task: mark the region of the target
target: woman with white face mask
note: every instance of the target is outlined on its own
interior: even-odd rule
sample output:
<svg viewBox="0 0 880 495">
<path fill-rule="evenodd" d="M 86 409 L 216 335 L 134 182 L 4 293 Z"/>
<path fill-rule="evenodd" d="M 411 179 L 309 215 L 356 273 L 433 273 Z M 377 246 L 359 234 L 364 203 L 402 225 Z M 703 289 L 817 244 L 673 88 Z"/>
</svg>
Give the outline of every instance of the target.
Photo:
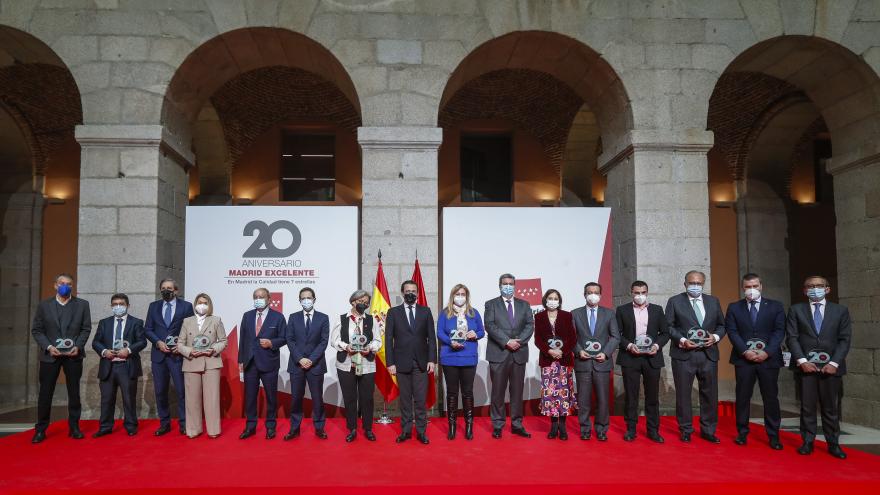
<svg viewBox="0 0 880 495">
<path fill-rule="evenodd" d="M 201 435 L 203 431 L 202 416 L 204 410 L 204 418 L 209 438 L 217 438 L 220 434 L 220 376 L 223 363 L 220 354 L 227 346 L 226 332 L 221 319 L 213 314 L 213 304 L 209 295 L 200 292 L 193 301 L 195 315 L 184 319 L 178 340 L 177 351 L 185 358 L 182 365 L 185 389 L 187 422 L 186 427 L 187 436 L 192 439 Z"/>
<path fill-rule="evenodd" d="M 576 332 L 571 313 L 561 309 L 562 301 L 561 295 L 556 289 L 550 289 L 543 295 L 542 302 L 545 310 L 535 314 L 535 343 L 540 352 L 539 361 L 542 388 L 541 397 L 541 414 L 551 417 L 551 427 L 547 437 L 553 439 L 567 440 L 568 436 L 565 422 L 569 413 L 575 409 L 577 404 L 572 374 L 574 363 L 573 351 L 577 340 Z"/>
<path fill-rule="evenodd" d="M 452 441 L 456 435 L 456 417 L 459 393 L 461 394 L 465 424 L 465 438 L 471 440 L 473 435 L 473 387 L 478 359 L 478 340 L 486 336 L 480 312 L 471 307 L 469 290 L 464 284 L 457 284 L 452 288 L 447 306 L 438 319 L 437 326 L 437 334 L 440 345 L 440 360 L 446 385 L 448 432 L 447 438 Z"/>
</svg>

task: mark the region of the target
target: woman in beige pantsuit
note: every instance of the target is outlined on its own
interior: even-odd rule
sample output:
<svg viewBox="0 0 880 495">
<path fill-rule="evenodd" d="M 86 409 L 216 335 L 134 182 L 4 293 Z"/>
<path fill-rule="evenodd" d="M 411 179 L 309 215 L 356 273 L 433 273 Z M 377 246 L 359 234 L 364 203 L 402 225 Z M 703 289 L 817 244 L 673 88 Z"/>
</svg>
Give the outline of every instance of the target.
<svg viewBox="0 0 880 495">
<path fill-rule="evenodd" d="M 196 314 L 183 320 L 178 342 L 177 351 L 185 358 L 182 365 L 184 379 L 186 402 L 186 433 L 189 438 L 195 438 L 203 433 L 202 416 L 203 407 L 206 427 L 209 438 L 216 438 L 221 434 L 220 419 L 220 377 L 223 364 L 220 354 L 227 346 L 226 332 L 220 318 L 213 315 L 213 304 L 209 295 L 200 292 L 192 303 Z M 204 350 L 196 350 L 197 345 L 208 343 Z"/>
</svg>

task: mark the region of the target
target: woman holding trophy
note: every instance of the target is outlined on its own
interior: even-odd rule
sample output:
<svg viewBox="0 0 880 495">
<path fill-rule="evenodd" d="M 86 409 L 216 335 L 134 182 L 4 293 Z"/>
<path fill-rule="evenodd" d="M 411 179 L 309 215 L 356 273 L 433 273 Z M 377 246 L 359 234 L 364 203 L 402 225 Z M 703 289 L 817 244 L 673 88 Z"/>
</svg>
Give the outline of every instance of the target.
<svg viewBox="0 0 880 495">
<path fill-rule="evenodd" d="M 551 417 L 551 428 L 546 438 L 564 440 L 568 439 L 565 421 L 570 412 L 577 406 L 572 373 L 574 364 L 573 353 L 576 343 L 577 337 L 571 313 L 561 309 L 562 301 L 561 295 L 556 289 L 550 289 L 543 295 L 542 302 L 545 309 L 535 315 L 535 343 L 540 352 L 539 359 L 542 386 L 541 399 L 541 414 Z"/>
<path fill-rule="evenodd" d="M 448 440 L 454 440 L 456 435 L 456 419 L 459 392 L 461 393 L 465 424 L 465 438 L 469 440 L 473 439 L 473 408 L 474 404 L 473 387 L 478 359 L 478 339 L 483 338 L 485 334 L 482 319 L 478 311 L 471 307 L 469 290 L 464 284 L 456 284 L 450 294 L 447 306 L 438 319 L 437 326 L 437 336 L 440 343 L 440 360 L 446 385 L 447 396 Z"/>
<path fill-rule="evenodd" d="M 226 333 L 221 319 L 213 315 L 213 304 L 209 295 L 200 292 L 193 301 L 195 315 L 184 319 L 182 325 L 177 345 L 177 351 L 185 358 L 182 364 L 184 379 L 186 402 L 186 434 L 191 439 L 199 436 L 203 433 L 202 412 L 204 410 L 205 423 L 209 438 L 216 438 L 221 434 L 220 419 L 220 379 L 223 363 L 220 354 L 227 346 Z"/>
</svg>

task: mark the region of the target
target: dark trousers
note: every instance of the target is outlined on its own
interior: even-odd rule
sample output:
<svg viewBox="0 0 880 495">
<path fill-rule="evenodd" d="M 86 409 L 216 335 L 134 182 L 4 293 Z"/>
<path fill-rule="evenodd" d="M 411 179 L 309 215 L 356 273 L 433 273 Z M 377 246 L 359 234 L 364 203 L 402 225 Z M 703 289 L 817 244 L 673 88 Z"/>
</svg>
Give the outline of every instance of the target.
<svg viewBox="0 0 880 495">
<path fill-rule="evenodd" d="M 446 392 L 447 396 L 458 396 L 460 392 L 462 397 L 473 397 L 473 387 L 476 371 L 476 366 L 443 366 L 443 374 L 446 387 Z"/>
<path fill-rule="evenodd" d="M 397 377 L 400 396 L 399 405 L 400 403 L 402 433 L 410 435 L 414 421 L 418 433 L 424 434 L 427 425 L 426 399 L 428 384 L 428 376 L 427 371 L 421 371 L 414 362 L 411 372 L 397 372 Z"/>
<path fill-rule="evenodd" d="M 45 431 L 49 424 L 53 397 L 58 378 L 62 368 L 64 371 L 68 396 L 68 420 L 70 429 L 77 428 L 81 414 L 80 381 L 82 375 L 83 361 L 79 359 L 62 358 L 58 358 L 53 362 L 40 362 L 39 369 L 39 379 L 40 387 L 38 395 L 38 401 L 37 422 L 34 428 L 38 431 Z"/>
<path fill-rule="evenodd" d="M 124 419 L 123 424 L 126 431 L 132 432 L 137 430 L 138 422 L 135 404 L 137 388 L 137 377 L 131 378 L 129 371 L 129 363 L 123 362 L 112 362 L 111 367 L 111 372 L 108 378 L 99 382 L 101 397 L 101 410 L 99 424 L 99 431 L 112 431 L 114 421 L 117 391 L 121 392 L 123 404 Z"/>
<path fill-rule="evenodd" d="M 355 430 L 357 426 L 357 418 L 361 418 L 364 431 L 372 431 L 374 401 L 373 397 L 375 373 L 368 373 L 357 376 L 354 371 L 343 371 L 337 369 L 337 374 L 344 401 L 346 424 L 348 430 Z"/>
<path fill-rule="evenodd" d="M 676 390 L 676 415 L 680 433 L 693 433 L 694 429 L 692 423 L 692 390 L 694 379 L 698 380 L 700 428 L 701 433 L 714 435 L 718 421 L 718 396 L 717 363 L 708 358 L 705 351 L 691 351 L 690 360 L 672 360 L 673 377 Z"/>
<path fill-rule="evenodd" d="M 277 407 L 277 396 L 278 370 L 273 370 L 265 372 L 260 371 L 252 360 L 245 369 L 244 374 L 246 425 L 246 429 L 255 429 L 258 421 L 258 398 L 261 382 L 265 392 L 267 405 L 266 414 L 265 425 L 267 429 L 276 429 Z"/>
<path fill-rule="evenodd" d="M 640 358 L 636 367 L 621 367 L 624 387 L 625 402 L 624 415 L 628 431 L 635 432 L 639 414 L 640 379 L 644 388 L 645 402 L 645 413 L 648 432 L 658 432 L 660 423 L 659 402 L 659 388 L 661 372 L 661 368 L 655 368 L 651 366 L 648 359 Z"/>
<path fill-rule="evenodd" d="M 290 373 L 291 402 L 290 430 L 299 429 L 303 419 L 303 405 L 306 383 L 308 385 L 312 400 L 312 420 L 313 424 L 316 429 L 323 429 L 325 424 L 325 415 L 323 401 L 323 373 L 310 373 L 298 367 L 294 371 Z"/>
<path fill-rule="evenodd" d="M 508 354 L 504 361 L 495 363 L 489 362 L 490 378 L 492 385 L 490 404 L 490 414 L 494 429 L 501 429 L 506 424 L 505 393 L 509 391 L 511 424 L 512 428 L 522 428 L 523 410 L 523 396 L 525 373 L 525 363 L 521 364 L 516 363 L 512 354 Z"/>
<path fill-rule="evenodd" d="M 182 370 L 182 357 L 171 355 L 166 355 L 165 359 L 159 363 L 152 363 L 152 371 L 156 400 L 157 413 L 159 417 L 161 426 L 169 426 L 171 419 L 169 401 L 169 382 L 172 381 L 177 395 L 178 415 L 180 425 L 185 427 L 186 410 L 184 378 Z"/>
<path fill-rule="evenodd" d="M 822 417 L 822 424 L 826 442 L 830 444 L 838 444 L 840 431 L 839 418 L 840 391 L 842 384 L 842 377 L 837 375 L 827 375 L 819 373 L 805 374 L 798 372 L 801 376 L 801 402 L 800 425 L 801 435 L 805 441 L 813 441 L 817 431 L 817 418 L 816 411 L 819 406 Z"/>
<path fill-rule="evenodd" d="M 769 437 L 778 437 L 781 420 L 781 412 L 778 397 L 778 384 L 779 368 L 771 368 L 752 365 L 741 365 L 735 367 L 736 386 L 736 422 L 738 434 L 749 434 L 750 405 L 755 383 L 758 383 L 763 403 L 765 426 L 765 430 Z"/>
<path fill-rule="evenodd" d="M 610 419 L 609 400 L 611 371 L 575 371 L 578 400 L 578 418 L 581 432 L 590 432 L 592 428 L 590 418 L 592 406 L 592 392 L 595 391 L 596 399 L 595 428 L 597 433 L 607 433 L 609 426 Z"/>
</svg>

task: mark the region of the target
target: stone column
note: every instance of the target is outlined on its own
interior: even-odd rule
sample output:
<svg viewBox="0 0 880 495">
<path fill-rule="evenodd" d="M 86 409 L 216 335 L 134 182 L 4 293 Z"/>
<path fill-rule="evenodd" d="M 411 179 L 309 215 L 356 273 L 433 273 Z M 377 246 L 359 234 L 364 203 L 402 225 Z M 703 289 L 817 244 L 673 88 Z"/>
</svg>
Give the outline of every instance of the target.
<svg viewBox="0 0 880 495">
<path fill-rule="evenodd" d="M 78 296 L 90 301 L 93 324 L 109 314 L 109 298 L 115 292 L 125 292 L 130 298 L 132 315 L 144 319 L 149 302 L 156 299 L 158 280 L 170 276 L 183 283 L 185 209 L 188 199 L 187 169 L 193 163 L 191 154 L 173 145 L 164 137 L 162 125 L 81 125 L 76 127 L 76 138 L 81 146 L 81 166 L 77 286 Z M 84 415 L 96 418 L 99 411 L 99 392 L 94 373 L 86 373 L 83 380 Z M 149 370 L 149 359 L 145 359 L 145 378 L 139 387 L 141 415 L 155 415 L 155 407 Z M 92 352 L 87 352 L 86 370 L 94 369 L 97 358 Z"/>
</svg>

